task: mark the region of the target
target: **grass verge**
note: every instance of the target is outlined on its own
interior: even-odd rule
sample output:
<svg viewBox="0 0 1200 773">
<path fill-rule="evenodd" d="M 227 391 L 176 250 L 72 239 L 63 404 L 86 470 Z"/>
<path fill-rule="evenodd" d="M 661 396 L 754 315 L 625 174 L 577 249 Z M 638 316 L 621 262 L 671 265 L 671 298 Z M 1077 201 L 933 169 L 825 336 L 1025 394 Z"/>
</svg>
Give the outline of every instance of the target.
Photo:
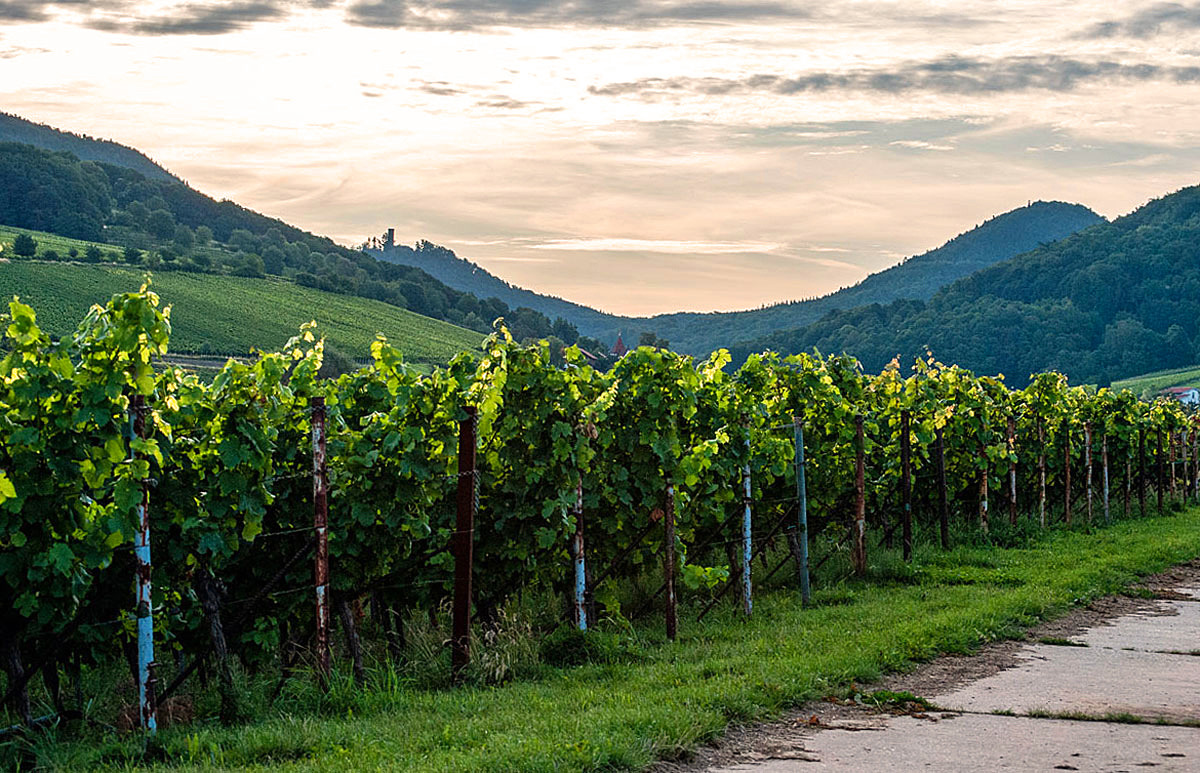
<svg viewBox="0 0 1200 773">
<path fill-rule="evenodd" d="M 52 734 L 28 741 L 27 757 L 46 767 L 124 770 L 143 767 L 256 768 L 284 766 L 292 770 L 526 771 L 640 770 L 657 758 L 682 758 L 695 746 L 720 734 L 729 723 L 764 719 L 804 700 L 836 693 L 945 652 L 966 652 L 987 641 L 1019 635 L 1023 628 L 1099 596 L 1117 592 L 1140 577 L 1200 555 L 1200 508 L 1178 514 L 1124 522 L 1096 532 L 1053 532 L 1033 545 L 1017 548 L 961 547 L 944 554 L 929 545 L 919 549 L 914 570 L 899 567 L 891 553 L 875 554 L 875 582 L 848 582 L 816 592 L 814 607 L 802 610 L 792 589 L 779 589 L 758 595 L 752 620 L 743 620 L 729 604 L 700 624 L 684 609 L 677 643 L 666 643 L 651 621 L 639 622 L 638 657 L 561 668 L 543 664 L 534 676 L 500 687 L 418 689 L 378 668 L 370 688 L 359 692 L 340 680 L 328 696 L 320 696 L 301 676 L 286 701 L 275 709 L 259 709 L 257 721 L 232 728 L 205 722 L 165 729 L 145 754 L 138 738 L 103 736 L 73 740 Z"/>
</svg>

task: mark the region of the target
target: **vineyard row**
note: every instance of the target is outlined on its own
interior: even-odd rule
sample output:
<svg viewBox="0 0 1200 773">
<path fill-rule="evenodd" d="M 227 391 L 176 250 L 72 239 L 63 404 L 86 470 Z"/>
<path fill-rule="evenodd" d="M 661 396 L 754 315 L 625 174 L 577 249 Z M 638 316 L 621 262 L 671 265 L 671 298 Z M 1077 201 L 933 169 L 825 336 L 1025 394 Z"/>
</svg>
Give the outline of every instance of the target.
<svg viewBox="0 0 1200 773">
<path fill-rule="evenodd" d="M 1148 489 L 1163 498 L 1197 496 L 1200 436 L 1195 418 L 1175 401 L 1140 402 L 1132 394 L 1070 387 L 1059 373 L 1038 374 L 1022 391 L 929 358 L 869 376 L 849 357 L 755 355 L 733 373 L 723 351 L 703 361 L 652 348 L 632 350 L 608 372 L 595 371 L 569 349 L 565 368 L 553 366 L 547 344 L 519 346 L 501 326 L 477 356 L 463 354 L 427 376 L 410 368 L 384 339 L 374 342 L 371 365 L 335 379 L 319 378 L 323 346 L 309 324 L 282 351 L 230 362 L 209 382 L 160 362 L 169 349 L 170 313 L 146 287 L 93 308 L 74 335 L 53 342 L 19 300 L 9 305 L 0 371 L 0 644 L 7 674 L 5 700 L 29 724 L 28 678 L 40 670 L 62 712 L 57 678 L 124 656 L 138 679 L 144 726 L 154 727 L 154 708 L 205 662 L 215 668 L 223 695 L 234 701 L 232 657 L 253 669 L 310 657 L 328 675 L 331 619 L 337 613 L 360 679 L 363 661 L 356 610 L 364 599 L 393 651 L 401 649 L 405 613 L 451 605 L 455 674 L 467 664 L 471 620 L 488 623 L 516 593 L 557 592 L 576 626 L 584 629 L 600 610 L 620 617 L 619 583 L 638 576 L 662 581 L 646 603 L 662 598 L 668 638 L 676 633 L 677 592 L 708 602 L 701 616 L 730 591 L 752 611 L 751 567 L 781 540 L 787 547 L 767 578 L 793 560 L 807 602 L 810 543 L 830 554 L 846 549 L 855 573 L 868 573 L 868 534 L 900 540 L 906 560 L 922 530 L 949 546 L 952 519 L 992 529 L 992 504 L 1001 501 L 1014 525 L 1023 510 L 1043 528 L 1056 516 L 1070 524 L 1084 497 L 1082 518 L 1112 520 L 1111 491 L 1121 492 L 1127 517 L 1135 494 L 1143 514 Z M 176 656 L 171 683 L 156 691 L 154 647 Z"/>
</svg>

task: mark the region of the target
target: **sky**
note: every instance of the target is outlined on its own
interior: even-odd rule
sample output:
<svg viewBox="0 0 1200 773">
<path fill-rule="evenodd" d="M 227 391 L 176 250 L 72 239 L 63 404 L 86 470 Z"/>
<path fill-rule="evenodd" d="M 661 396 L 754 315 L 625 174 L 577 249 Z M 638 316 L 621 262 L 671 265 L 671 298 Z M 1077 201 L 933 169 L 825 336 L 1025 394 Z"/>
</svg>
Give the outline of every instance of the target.
<svg viewBox="0 0 1200 773">
<path fill-rule="evenodd" d="M 401 243 L 425 239 L 448 247 L 513 283 L 620 314 L 739 309 L 821 295 L 939 244 L 995 215 L 1038 199 L 1079 202 L 1111 218 L 1200 179 L 1200 3 L 934 0 L 742 0 L 250 0 L 181 2 L 120 0 L 0 0 L 0 111 L 136 147 L 206 194 L 229 199 L 352 246 L 393 226 Z"/>
</svg>

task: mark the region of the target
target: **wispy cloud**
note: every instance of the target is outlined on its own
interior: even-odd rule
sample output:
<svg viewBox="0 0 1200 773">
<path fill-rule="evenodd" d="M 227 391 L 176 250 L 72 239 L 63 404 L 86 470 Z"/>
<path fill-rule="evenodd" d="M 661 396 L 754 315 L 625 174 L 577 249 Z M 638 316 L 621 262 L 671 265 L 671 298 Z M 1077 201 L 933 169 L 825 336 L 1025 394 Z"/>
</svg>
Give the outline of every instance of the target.
<svg viewBox="0 0 1200 773">
<path fill-rule="evenodd" d="M 1067 92 L 1090 83 L 1125 81 L 1169 81 L 1179 83 L 1200 82 L 1200 67 L 1083 59 L 1051 55 L 1047 56 L 1020 56 L 996 59 L 950 56 L 927 61 L 904 62 L 890 67 L 810 72 L 797 75 L 757 74 L 741 78 L 697 77 L 651 78 L 589 86 L 588 92 L 597 96 L 634 96 L 650 100 L 665 96 L 693 94 L 707 96 L 736 95 L 759 92 L 785 96 L 836 91 L 898 93 L 922 91 L 961 95 L 1032 91 Z"/>
<path fill-rule="evenodd" d="M 291 3 L 274 0 L 239 0 L 234 2 L 214 3 L 189 3 L 178 5 L 160 15 L 146 16 L 119 14 L 90 18 L 85 25 L 98 30 L 124 32 L 142 35 L 217 35 L 229 33 L 259 22 L 281 19 L 289 13 Z"/>
<path fill-rule="evenodd" d="M 552 240 L 530 245 L 533 249 L 615 252 L 649 252 L 675 254 L 718 254 L 765 253 L 779 249 L 782 245 L 772 243 L 752 242 L 733 242 L 631 239 L 627 238 L 579 238 Z"/>
<path fill-rule="evenodd" d="M 1167 33 L 1200 29 L 1200 4 L 1158 3 L 1139 9 L 1124 18 L 1097 23 L 1086 30 L 1080 37 L 1095 39 L 1122 37 L 1144 39 Z"/>
<path fill-rule="evenodd" d="M 371 27 L 462 30 L 493 27 L 540 27 L 587 26 L 627 27 L 676 22 L 744 22 L 810 18 L 811 13 L 806 3 L 782 2 L 673 2 L 665 0 L 628 0 L 613 2 L 590 0 L 357 0 L 348 7 L 347 20 L 353 24 Z"/>
</svg>

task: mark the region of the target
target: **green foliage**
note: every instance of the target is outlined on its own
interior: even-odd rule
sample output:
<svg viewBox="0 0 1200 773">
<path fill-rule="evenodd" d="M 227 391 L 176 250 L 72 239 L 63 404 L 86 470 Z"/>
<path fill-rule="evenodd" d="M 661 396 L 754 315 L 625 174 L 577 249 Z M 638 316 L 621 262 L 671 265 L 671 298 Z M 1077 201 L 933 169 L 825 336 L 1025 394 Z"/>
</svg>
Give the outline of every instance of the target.
<svg viewBox="0 0 1200 773">
<path fill-rule="evenodd" d="M 1197 362 L 1196 341 L 1200 331 L 1200 221 L 1194 215 L 1200 207 L 1200 187 L 1190 187 L 1150 203 L 1130 215 L 1098 225 L 977 272 L 950 285 L 926 302 L 906 301 L 839 310 L 807 326 L 766 336 L 733 348 L 737 358 L 762 349 L 801 351 L 812 347 L 854 353 L 870 370 L 881 367 L 899 352 L 907 359 L 932 346 L 941 356 L 982 372 L 1008 372 L 1020 386 L 1029 374 L 1049 370 L 1063 371 L 1074 382 L 1105 385 L 1116 379 L 1156 370 L 1180 368 Z"/>
<path fill-rule="evenodd" d="M 548 316 L 527 308 L 512 310 L 495 298 L 480 299 L 442 284 L 420 269 L 382 261 L 225 201 L 217 202 L 165 174 L 142 174 L 148 170 L 141 164 L 113 166 L 82 161 L 66 152 L 47 152 L 31 146 L 0 142 L 0 224 L 85 240 L 105 240 L 121 248 L 122 262 L 155 266 L 161 258 L 165 269 L 260 278 L 268 274 L 290 279 L 327 292 L 368 298 L 486 333 L 491 320 L 508 315 L 519 338 L 543 338 L 555 330 Z M 575 330 L 564 321 L 557 329 L 560 336 Z M 7 118 L 0 113 L 0 138 Z"/>
<path fill-rule="evenodd" d="M 478 351 L 481 335 L 375 301 L 327 293 L 285 282 L 162 271 L 155 276 L 155 288 L 174 302 L 172 351 L 199 354 L 245 356 L 253 349 L 273 350 L 282 347 L 302 323 L 318 316 L 329 344 L 346 358 L 367 359 L 376 333 L 384 333 L 414 363 L 442 363 L 460 351 Z M 139 285 L 143 275 L 128 268 L 108 266 L 43 264 L 21 261 L 0 265 L 0 297 L 20 296 L 39 309 L 39 322 L 54 337 L 68 335 L 93 301 Z M 353 370 L 353 363 L 341 360 L 341 366 Z"/>
<path fill-rule="evenodd" d="M 20 234 L 15 239 L 13 243 L 13 251 L 15 255 L 22 257 L 31 257 L 35 255 L 37 250 L 37 242 L 30 236 L 26 234 Z"/>
<path fill-rule="evenodd" d="M 749 471 L 756 517 L 751 537 L 763 540 L 782 514 L 770 504 L 793 500 L 796 483 L 793 433 L 802 428 L 809 453 L 806 467 L 815 546 L 835 559 L 856 492 L 856 457 L 869 461 L 864 490 L 873 530 L 894 522 L 899 484 L 900 416 L 910 411 L 914 474 L 928 476 L 937 462 L 933 439 L 941 433 L 956 524 L 973 545 L 1029 543 L 1015 522 L 993 532 L 985 503 L 1001 491 L 1000 473 L 1016 472 L 1022 492 L 1036 491 L 1041 464 L 1056 485 L 1101 442 L 1114 459 L 1170 464 L 1172 448 L 1193 440 L 1197 421 L 1174 402 L 1139 403 L 1131 394 L 1070 388 L 1061 373 L 1040 374 L 1022 391 L 926 356 L 903 375 L 898 362 L 871 376 L 849 357 L 755 355 L 734 373 L 723 350 L 703 361 L 648 346 L 631 351 L 609 373 L 591 369 L 574 347 L 556 367 L 548 344 L 520 345 L 502 326 L 489 338 L 478 361 L 463 353 L 429 374 L 415 370 L 382 336 L 372 341 L 370 365 L 332 380 L 320 377 L 325 345 L 308 322 L 277 352 L 259 352 L 248 361 L 229 360 L 209 382 L 162 364 L 176 316 L 145 286 L 138 292 L 116 294 L 55 341 L 29 306 L 15 299 L 9 306 L 0 371 L 0 635 L 24 647 L 53 638 L 91 662 L 117 658 L 128 617 L 129 553 L 138 507 L 149 489 L 159 638 L 163 645 L 197 656 L 208 628 L 196 593 L 218 579 L 232 608 L 276 585 L 249 618 L 229 624 L 231 647 L 252 670 L 313 631 L 309 597 L 282 590 L 310 587 L 312 490 L 313 400 L 324 398 L 329 492 L 329 550 L 333 600 L 349 605 L 369 596 L 374 610 L 437 610 L 450 598 L 458 439 L 473 407 L 478 426 L 476 555 L 477 616 L 496 648 L 474 666 L 480 684 L 499 684 L 526 670 L 536 651 L 529 622 L 503 618 L 503 607 L 524 591 L 552 598 L 569 586 L 570 546 L 582 516 L 588 561 L 620 578 L 659 578 L 668 515 L 674 516 L 676 569 L 684 599 L 704 599 L 737 568 L 719 549 L 740 536 L 743 475 Z M 1038 581 L 996 564 L 891 566 L 874 559 L 867 570 L 893 585 L 995 586 L 1018 589 Z M 604 641 L 561 637 L 552 656 L 564 663 L 610 657 Z M 129 402 L 140 395 L 150 407 L 143 438 L 130 437 Z M 611 581 L 594 589 L 608 619 L 621 620 L 620 594 Z M 934 485 L 917 501 L 924 531 L 932 524 Z M 1113 480 L 1131 481 L 1115 463 Z"/>
</svg>

